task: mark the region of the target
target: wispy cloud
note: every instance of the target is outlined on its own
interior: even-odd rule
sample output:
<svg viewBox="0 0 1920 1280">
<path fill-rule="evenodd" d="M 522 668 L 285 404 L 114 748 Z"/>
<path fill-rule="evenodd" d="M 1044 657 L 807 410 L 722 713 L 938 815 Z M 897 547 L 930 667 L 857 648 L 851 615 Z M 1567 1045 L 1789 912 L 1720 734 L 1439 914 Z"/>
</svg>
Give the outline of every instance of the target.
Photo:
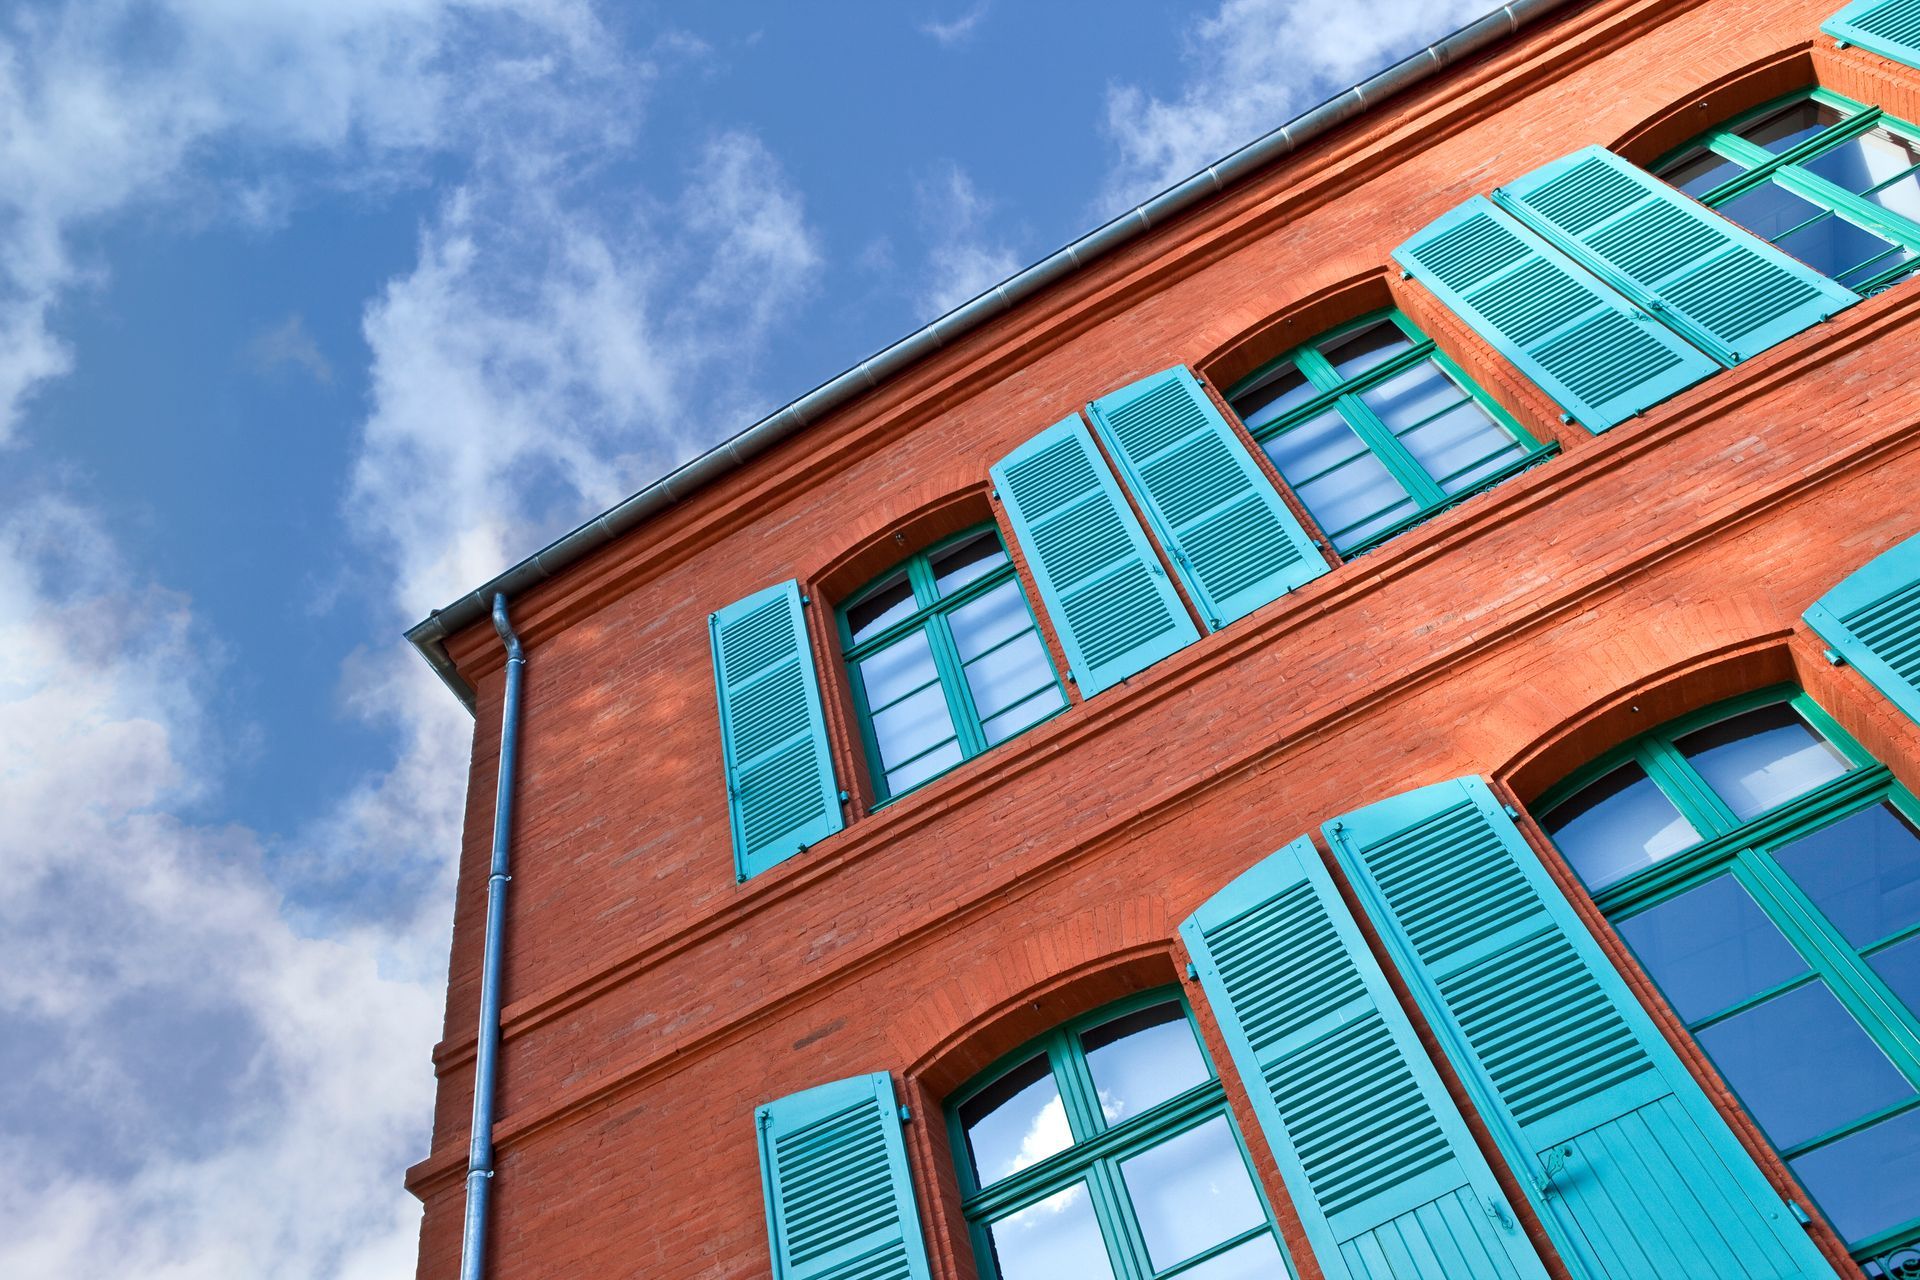
<svg viewBox="0 0 1920 1280">
<path fill-rule="evenodd" d="M 1109 87 L 1106 129 L 1118 152 L 1099 202 L 1098 216 L 1108 216 L 1183 178 L 1273 128 L 1331 94 L 1467 22 L 1491 7 L 1489 0 L 1355 0 L 1335 5 L 1298 0 L 1226 0 L 1187 37 L 1181 60 L 1189 70 L 1185 85 L 1168 100 L 1126 83 Z"/>
<path fill-rule="evenodd" d="M 256 335 L 247 349 L 257 369 L 264 373 L 274 373 L 286 368 L 297 370 L 321 385 L 332 385 L 334 374 L 333 367 L 307 329 L 303 316 L 296 312 L 290 314 L 277 325 Z"/>
<path fill-rule="evenodd" d="M 978 0 L 973 6 L 957 17 L 947 21 L 928 20 L 920 25 L 919 30 L 943 46 L 955 47 L 966 43 L 984 21 L 990 12 L 992 0 Z"/>
<path fill-rule="evenodd" d="M 917 304 L 928 320 L 989 289 L 1016 271 L 1020 260 L 1012 247 L 987 228 L 995 209 L 992 201 L 979 192 L 966 170 L 951 161 L 936 167 L 915 185 L 919 222 L 929 242 L 925 271 L 917 291 Z"/>
</svg>

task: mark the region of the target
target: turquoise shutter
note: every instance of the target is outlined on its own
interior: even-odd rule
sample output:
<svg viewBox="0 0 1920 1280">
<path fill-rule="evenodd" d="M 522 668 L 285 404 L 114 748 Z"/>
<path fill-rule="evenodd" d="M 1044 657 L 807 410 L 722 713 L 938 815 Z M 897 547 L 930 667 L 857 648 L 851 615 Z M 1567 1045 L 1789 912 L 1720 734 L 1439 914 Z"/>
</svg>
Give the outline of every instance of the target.
<svg viewBox="0 0 1920 1280">
<path fill-rule="evenodd" d="M 1667 1280 L 1679 1276 L 1712 1276 L 1722 1280 L 1771 1280 L 1830 1275 L 1832 1271 L 1596 943 L 1484 783 L 1470 777 L 1416 790 L 1364 808 L 1327 825 L 1327 834 L 1443 1045 L 1570 1265 L 1607 1280 Z"/>
<path fill-rule="evenodd" d="M 1425 228 L 1393 252 L 1397 261 L 1590 431 L 1602 432 L 1717 371 L 1715 362 L 1483 197 L 1475 197 Z"/>
<path fill-rule="evenodd" d="M 744 880 L 842 828 L 839 799 L 798 584 L 790 581 L 754 594 L 711 615 L 710 628 L 737 875 Z"/>
<path fill-rule="evenodd" d="M 1835 655 L 1852 664 L 1875 686 L 1911 718 L 1920 722 L 1920 536 L 1915 536 L 1886 551 L 1855 571 L 1806 611 L 1804 620 L 1831 646 Z"/>
<path fill-rule="evenodd" d="M 1755 355 L 1859 300 L 1857 295 L 1602 147 L 1591 146 L 1543 167 L 1494 192 L 1494 200 L 1726 365 Z"/>
<path fill-rule="evenodd" d="M 1196 629 L 1084 425 L 1076 415 L 1048 428 L 991 468 L 992 480 L 1027 559 L 1083 696 L 1089 697 L 1197 640 Z"/>
<path fill-rule="evenodd" d="M 761 1106 L 756 1115 L 773 1276 L 778 1280 L 929 1280 L 929 1267 L 904 1151 L 899 1114 L 888 1074 L 877 1073 L 820 1086 Z"/>
<path fill-rule="evenodd" d="M 1855 44 L 1911 67 L 1920 68 L 1920 0 L 1854 0 L 1821 24 L 1821 30 L 1843 44 Z"/>
<path fill-rule="evenodd" d="M 1091 419 L 1211 628 L 1220 628 L 1327 571 L 1326 560 L 1193 375 L 1185 368 L 1174 366 L 1089 404 Z"/>
<path fill-rule="evenodd" d="M 1318 1259 L 1329 1280 L 1546 1280 L 1544 1270 L 1308 838 L 1303 836 L 1228 884 L 1179 929 Z"/>
</svg>

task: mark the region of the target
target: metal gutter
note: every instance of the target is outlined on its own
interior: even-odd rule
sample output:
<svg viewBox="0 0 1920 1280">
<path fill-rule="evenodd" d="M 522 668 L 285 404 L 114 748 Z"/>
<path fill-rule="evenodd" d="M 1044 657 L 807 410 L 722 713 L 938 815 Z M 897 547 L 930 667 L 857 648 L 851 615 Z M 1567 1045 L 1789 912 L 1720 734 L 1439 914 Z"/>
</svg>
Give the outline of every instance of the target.
<svg viewBox="0 0 1920 1280">
<path fill-rule="evenodd" d="M 1399 92 L 1421 82 L 1544 16 L 1582 0 L 1514 0 L 1318 105 L 1073 242 L 819 386 L 646 487 L 413 626 L 405 635 L 471 713 L 475 708 L 475 689 L 458 673 L 444 646 L 449 637 L 487 616 L 497 595 L 516 597 L 792 435 L 923 358 L 1220 191 L 1239 178 L 1304 146 Z"/>
</svg>

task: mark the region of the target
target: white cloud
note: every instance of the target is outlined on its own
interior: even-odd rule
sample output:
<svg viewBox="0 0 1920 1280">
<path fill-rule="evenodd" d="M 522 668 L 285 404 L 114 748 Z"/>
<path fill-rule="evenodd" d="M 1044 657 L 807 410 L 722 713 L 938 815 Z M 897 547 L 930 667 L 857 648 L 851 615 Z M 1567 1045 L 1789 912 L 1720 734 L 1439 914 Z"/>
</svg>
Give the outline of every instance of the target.
<svg viewBox="0 0 1920 1280">
<path fill-rule="evenodd" d="M 957 17 L 947 21 L 930 20 L 921 24 L 919 30 L 944 46 L 953 47 L 966 43 L 988 15 L 991 7 L 991 0 L 978 0 L 975 4 Z"/>
<path fill-rule="evenodd" d="M 271 374 L 287 367 L 301 372 L 323 386 L 332 384 L 334 373 L 332 366 L 307 328 L 303 317 L 295 311 L 273 327 L 258 334 L 249 345 L 249 352 L 255 365 L 261 372 Z"/>
<path fill-rule="evenodd" d="M 1186 42 L 1182 58 L 1189 71 L 1186 85 L 1168 101 L 1133 85 L 1113 85 L 1108 92 L 1107 129 L 1119 152 L 1100 204 L 1106 217 L 1184 178 L 1344 88 L 1493 8 L 1489 0 L 1352 0 L 1337 6 L 1300 0 L 1224 0 L 1219 9 L 1199 24 Z"/>
<path fill-rule="evenodd" d="M 917 304 L 930 320 L 1007 279 L 1021 264 L 1013 248 L 990 234 L 986 228 L 995 206 L 977 190 L 969 174 L 956 163 L 946 162 L 917 184 L 918 217 L 930 243 L 924 276 L 919 283 Z"/>
</svg>

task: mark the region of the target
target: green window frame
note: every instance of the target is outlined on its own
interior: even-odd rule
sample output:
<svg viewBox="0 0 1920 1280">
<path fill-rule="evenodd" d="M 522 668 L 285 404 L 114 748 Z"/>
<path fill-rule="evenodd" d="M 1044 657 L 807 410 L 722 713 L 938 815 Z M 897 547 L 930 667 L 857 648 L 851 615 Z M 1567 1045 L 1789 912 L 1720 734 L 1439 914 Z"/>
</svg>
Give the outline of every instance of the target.
<svg viewBox="0 0 1920 1280">
<path fill-rule="evenodd" d="M 997 526 L 985 523 L 939 541 L 888 570 L 845 600 L 836 611 L 840 641 L 878 807 L 929 783 L 965 762 L 1061 713 L 1069 705 L 1059 675 Z M 952 733 L 897 759 L 887 760 L 876 720 L 938 685 Z M 1019 599 L 1023 622 L 973 653 L 956 630 L 955 619 L 1009 584 Z M 930 656 L 930 674 L 904 691 L 889 689 L 881 705 L 872 705 L 867 672 L 875 659 L 923 643 Z M 976 690 L 992 676 L 992 664 L 1017 650 L 1033 670 L 1034 682 L 983 713 Z M 949 554 L 991 537 L 999 562 L 963 581 L 942 586 L 941 560 Z M 912 605 L 904 614 L 889 605 L 881 626 L 856 639 L 853 615 L 864 605 L 906 584 Z M 903 774 L 910 782 L 889 783 Z M 990 673 L 976 682 L 975 672 Z"/>
<path fill-rule="evenodd" d="M 1141 992 L 1064 1023 L 1002 1058 L 946 1100 L 945 1112 L 968 1225 L 981 1280 L 1005 1280 L 989 1229 L 1084 1184 L 1115 1280 L 1151 1280 L 1209 1273 L 1208 1264 L 1235 1249 L 1269 1237 L 1289 1276 L 1296 1275 L 1214 1064 L 1184 993 L 1177 986 Z M 1156 1269 L 1122 1166 L 1223 1118 L 1260 1209 L 1260 1220 L 1196 1253 Z M 1109 1120 L 1081 1037 L 1136 1013 L 1176 1004 L 1194 1042 L 1206 1078 L 1133 1114 Z M 976 1176 L 963 1111 L 968 1103 L 1040 1057 L 1050 1070 L 1071 1134 L 1071 1144 L 981 1187 Z M 1096 1274 L 1090 1270 L 1061 1272 L 1061 1279 Z"/>
<path fill-rule="evenodd" d="M 1806 694 L 1785 686 L 1763 690 L 1680 717 L 1605 753 L 1548 790 L 1531 808 L 1550 835 L 1557 829 L 1555 810 L 1624 765 L 1638 766 L 1699 836 L 1697 841 L 1597 890 L 1592 898 L 1631 948 L 1634 918 L 1729 875 L 1805 962 L 1805 971 L 1681 1021 L 1695 1038 L 1775 998 L 1823 983 L 1914 1091 L 1914 1096 L 1776 1149 L 1787 1165 L 1895 1117 L 1920 1113 L 1920 1022 L 1875 970 L 1874 959 L 1920 936 L 1920 918 L 1862 946 L 1849 941 L 1775 856 L 1800 840 L 1883 805 L 1920 830 L 1920 802 Z M 1788 708 L 1843 759 L 1844 773 L 1743 821 L 1675 743 L 1687 735 L 1746 713 L 1779 706 Z M 1920 1204 L 1911 1219 L 1847 1243 L 1857 1259 L 1870 1265 L 1896 1251 L 1920 1248 Z"/>
<path fill-rule="evenodd" d="M 1863 297 L 1876 293 L 1920 270 L 1920 221 L 1897 212 L 1871 198 L 1915 178 L 1920 161 L 1872 183 L 1865 192 L 1854 192 L 1818 171 L 1850 143 L 1879 129 L 1920 152 L 1920 129 L 1879 109 L 1818 87 L 1794 92 L 1728 119 L 1661 157 L 1650 170 L 1743 227 L 1740 199 L 1772 184 L 1815 207 L 1817 212 L 1776 232 L 1749 226 L 1757 234 L 1797 258 L 1793 238 L 1832 216 L 1888 242 L 1889 247 L 1875 256 L 1830 273 L 1835 280 Z M 1839 119 L 1777 153 L 1741 135 L 1744 131 L 1804 102 L 1836 112 Z M 1690 178 L 1687 170 L 1706 165 Z"/>
<path fill-rule="evenodd" d="M 1558 442 L 1538 440 L 1482 390 L 1403 313 L 1389 307 L 1337 327 L 1274 357 L 1231 386 L 1225 395 L 1244 425 L 1265 405 L 1249 407 L 1249 400 L 1295 369 L 1306 381 L 1297 393 L 1307 395 L 1271 419 L 1247 427 L 1312 518 L 1322 538 L 1344 557 L 1352 557 L 1376 546 L 1557 453 Z M 1471 403 L 1511 438 L 1511 445 L 1469 460 L 1436 477 L 1402 439 Z M 1303 492 L 1346 466 L 1362 465 L 1369 454 L 1406 494 L 1406 499 L 1332 529 Z M 1318 472 L 1290 475 L 1275 456 L 1277 441 L 1330 413 L 1338 413 L 1366 451 L 1340 458 Z M 1367 395 L 1422 365 L 1433 365 L 1461 394 L 1397 430 L 1368 404 Z M 1410 345 L 1377 364 L 1344 376 L 1324 352 L 1382 323 L 1392 325 Z M 1445 486 L 1515 447 L 1519 450 L 1514 458 L 1450 492 Z M 1382 515 L 1409 504 L 1408 514 L 1373 528 Z"/>
</svg>

